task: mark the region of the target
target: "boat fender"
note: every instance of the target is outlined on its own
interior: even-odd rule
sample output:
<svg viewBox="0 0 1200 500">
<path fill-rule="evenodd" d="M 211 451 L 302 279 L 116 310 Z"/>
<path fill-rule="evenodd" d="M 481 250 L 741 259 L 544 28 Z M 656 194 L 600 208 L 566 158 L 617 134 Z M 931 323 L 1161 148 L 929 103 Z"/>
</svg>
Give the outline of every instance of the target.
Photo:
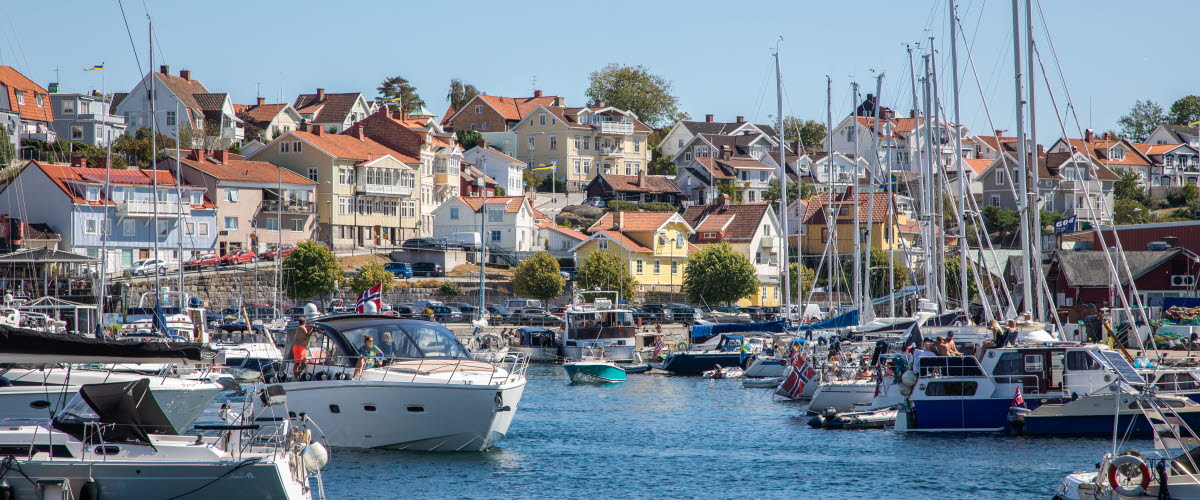
<svg viewBox="0 0 1200 500">
<path fill-rule="evenodd" d="M 1151 480 L 1150 471 L 1146 463 L 1139 457 L 1132 455 L 1122 455 L 1113 460 L 1109 465 L 1108 472 L 1108 478 L 1110 486 L 1119 494 L 1125 496 L 1140 496 L 1149 485 Z M 1118 480 L 1119 469 L 1126 466 L 1133 466 L 1137 467 L 1139 475 L 1139 484 L 1132 486 L 1122 485 Z"/>
<path fill-rule="evenodd" d="M 901 383 L 906 386 L 910 387 L 910 388 L 916 384 L 918 378 L 915 372 L 911 370 L 908 370 L 903 373 L 901 377 Z"/>
<path fill-rule="evenodd" d="M 310 429 L 305 429 L 302 434 L 302 438 L 305 444 L 312 442 L 311 441 L 312 434 Z"/>
<path fill-rule="evenodd" d="M 97 483 L 93 480 L 89 480 L 81 487 L 79 499 L 82 500 L 100 500 L 100 492 Z"/>
<path fill-rule="evenodd" d="M 301 457 L 304 467 L 311 471 L 316 471 L 322 468 L 328 463 L 329 457 L 328 451 L 320 442 L 314 442 L 307 445 L 301 453 Z"/>
<path fill-rule="evenodd" d="M 335 380 L 343 380 L 347 378 L 346 374 L 341 372 L 339 372 L 334 375 Z"/>
<path fill-rule="evenodd" d="M 898 390 L 899 394 L 904 397 L 907 397 L 911 395 L 913 391 L 912 387 L 908 385 L 899 385 Z"/>
<path fill-rule="evenodd" d="M 809 426 L 815 428 L 822 428 L 824 424 L 824 417 L 820 415 L 816 415 L 807 422 Z"/>
<path fill-rule="evenodd" d="M 300 375 L 299 380 L 304 381 L 308 381 L 312 380 L 313 376 L 311 373 L 305 372 Z"/>
<path fill-rule="evenodd" d="M 0 483 L 0 500 L 12 500 L 14 496 L 12 487 L 8 484 L 7 480 Z"/>
<path fill-rule="evenodd" d="M 325 371 L 321 371 L 316 374 L 316 380 L 326 380 L 330 379 L 330 377 L 329 373 Z"/>
</svg>

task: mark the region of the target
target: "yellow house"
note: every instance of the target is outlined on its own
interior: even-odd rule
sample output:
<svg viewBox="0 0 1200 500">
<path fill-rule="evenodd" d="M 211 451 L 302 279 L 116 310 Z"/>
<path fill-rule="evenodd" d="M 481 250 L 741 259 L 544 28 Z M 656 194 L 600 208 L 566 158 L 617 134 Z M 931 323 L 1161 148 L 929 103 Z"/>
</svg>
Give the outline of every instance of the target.
<svg viewBox="0 0 1200 500">
<path fill-rule="evenodd" d="M 902 238 L 905 228 L 911 225 L 906 215 L 897 211 L 893 200 L 889 200 L 888 193 L 855 193 L 851 187 L 848 193 L 837 193 L 831 201 L 826 193 L 818 194 L 808 199 L 801 221 L 805 226 L 804 234 L 801 238 L 801 251 L 806 255 L 820 255 L 826 252 L 832 237 L 836 237 L 837 254 L 852 254 L 854 246 L 854 217 L 856 200 L 858 205 L 859 228 L 862 234 L 862 245 L 866 246 L 868 231 L 871 238 L 870 245 L 872 249 L 888 250 L 893 248 L 900 249 L 906 246 Z M 889 214 L 895 214 L 894 224 L 889 223 Z M 829 224 L 830 219 L 836 221 L 834 225 Z"/>
<path fill-rule="evenodd" d="M 589 107 L 573 107 L 541 105 L 528 113 L 512 129 L 517 138 L 515 157 L 532 167 L 555 165 L 553 169 L 535 171 L 543 178 L 553 171 L 556 179 L 565 181 L 568 190 L 577 191 L 600 174 L 636 176 L 650 165 L 651 153 L 648 143 L 648 137 L 652 130 L 640 121 L 634 113 L 610 107 L 601 102 Z"/>
<path fill-rule="evenodd" d="M 687 240 L 696 232 L 677 212 L 609 212 L 586 230 L 592 235 L 571 249 L 578 262 L 582 262 L 594 252 L 609 252 L 628 263 L 630 272 L 638 284 L 638 291 L 652 291 L 679 292 L 683 282 L 683 274 L 689 255 L 700 250 Z"/>
</svg>

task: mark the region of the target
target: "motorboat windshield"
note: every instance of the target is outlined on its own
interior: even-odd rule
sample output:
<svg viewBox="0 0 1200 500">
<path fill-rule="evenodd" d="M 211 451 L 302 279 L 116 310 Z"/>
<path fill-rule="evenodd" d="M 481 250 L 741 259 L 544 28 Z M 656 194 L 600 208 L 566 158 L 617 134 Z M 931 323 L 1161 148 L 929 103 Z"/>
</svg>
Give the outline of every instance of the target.
<svg viewBox="0 0 1200 500">
<path fill-rule="evenodd" d="M 570 338 L 577 339 L 623 338 L 633 337 L 636 332 L 636 325 L 632 311 L 626 310 L 614 309 L 610 310 L 601 310 L 567 311 L 565 315 Z"/>
<path fill-rule="evenodd" d="M 374 343 L 386 357 L 397 358 L 430 358 L 473 359 L 470 354 L 449 329 L 435 323 L 421 322 L 385 322 L 344 330 L 340 333 L 359 351 L 363 350 L 365 335 L 371 335 Z"/>
</svg>

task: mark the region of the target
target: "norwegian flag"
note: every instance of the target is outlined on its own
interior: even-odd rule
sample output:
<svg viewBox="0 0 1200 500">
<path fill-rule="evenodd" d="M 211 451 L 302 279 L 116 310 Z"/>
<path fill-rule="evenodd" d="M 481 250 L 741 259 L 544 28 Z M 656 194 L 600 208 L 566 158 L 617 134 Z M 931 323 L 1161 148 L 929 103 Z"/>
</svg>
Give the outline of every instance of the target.
<svg viewBox="0 0 1200 500">
<path fill-rule="evenodd" d="M 799 398 L 802 393 L 805 386 L 817 375 L 816 371 L 802 354 L 797 353 L 794 357 L 787 376 L 781 385 L 781 389 L 789 397 L 793 399 Z"/>
<path fill-rule="evenodd" d="M 1015 391 L 1015 395 L 1011 404 L 1011 407 L 1015 408 L 1019 407 L 1021 408 L 1025 408 L 1025 402 L 1021 392 L 1021 388 L 1018 386 Z"/>
<path fill-rule="evenodd" d="M 356 313 L 365 313 L 367 303 L 374 303 L 376 307 L 377 312 L 382 310 L 382 282 L 364 291 L 357 300 L 355 308 Z"/>
<path fill-rule="evenodd" d="M 665 342 L 660 338 L 656 344 L 655 344 L 653 353 L 651 358 L 657 359 L 662 351 L 666 346 Z"/>
<path fill-rule="evenodd" d="M 915 320 L 906 333 L 908 334 L 904 345 L 904 353 L 910 353 L 916 349 L 920 349 L 923 345 L 923 336 L 918 322 Z"/>
</svg>

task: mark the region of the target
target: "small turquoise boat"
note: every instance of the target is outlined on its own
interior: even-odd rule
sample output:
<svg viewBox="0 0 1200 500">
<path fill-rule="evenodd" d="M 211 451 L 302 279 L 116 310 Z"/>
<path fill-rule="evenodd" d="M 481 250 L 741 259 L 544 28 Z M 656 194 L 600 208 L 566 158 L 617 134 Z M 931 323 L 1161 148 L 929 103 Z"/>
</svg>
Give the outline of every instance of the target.
<svg viewBox="0 0 1200 500">
<path fill-rule="evenodd" d="M 579 383 L 604 383 L 623 382 L 628 378 L 626 372 L 611 361 L 601 360 L 582 360 L 576 362 L 564 363 L 563 366 L 572 382 Z"/>
</svg>

